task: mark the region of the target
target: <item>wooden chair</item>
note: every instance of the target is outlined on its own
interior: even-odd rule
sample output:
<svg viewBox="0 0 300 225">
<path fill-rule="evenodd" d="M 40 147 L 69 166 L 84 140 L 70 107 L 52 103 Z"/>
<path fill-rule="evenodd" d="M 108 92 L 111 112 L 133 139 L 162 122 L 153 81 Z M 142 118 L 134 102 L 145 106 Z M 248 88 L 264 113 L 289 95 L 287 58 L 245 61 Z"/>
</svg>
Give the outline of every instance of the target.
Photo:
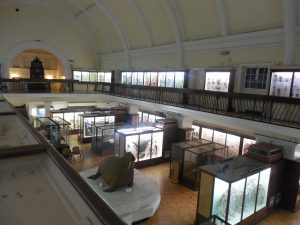
<svg viewBox="0 0 300 225">
<path fill-rule="evenodd" d="M 76 161 L 83 160 L 84 158 L 84 153 L 83 155 L 84 151 L 82 150 L 80 150 L 79 146 L 74 146 L 72 149 L 72 154 L 71 152 L 72 156 L 71 157 L 72 161 Z"/>
</svg>

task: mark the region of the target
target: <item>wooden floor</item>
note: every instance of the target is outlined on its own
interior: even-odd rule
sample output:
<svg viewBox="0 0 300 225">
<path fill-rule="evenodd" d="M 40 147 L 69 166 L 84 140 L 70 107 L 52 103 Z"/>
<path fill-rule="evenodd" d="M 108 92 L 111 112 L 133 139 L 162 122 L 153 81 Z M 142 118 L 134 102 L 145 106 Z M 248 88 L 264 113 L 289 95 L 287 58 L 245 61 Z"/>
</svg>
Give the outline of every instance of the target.
<svg viewBox="0 0 300 225">
<path fill-rule="evenodd" d="M 153 217 L 139 223 L 139 225 L 193 225 L 195 221 L 197 202 L 197 197 L 198 193 L 189 189 L 181 184 L 174 183 L 169 177 L 169 162 L 157 165 L 141 169 L 140 169 L 145 175 L 153 178 L 160 184 L 161 190 L 161 201 L 159 206 Z M 279 210 L 258 223 L 258 225 L 300 225 L 300 210 L 295 213 L 293 213 L 283 210 Z M 90 144 L 78 144 L 76 136 L 71 137 L 71 146 L 78 145 L 84 150 L 84 160 L 77 162 L 70 162 L 77 171 L 85 170 L 99 165 L 103 158 L 90 151 Z"/>
</svg>

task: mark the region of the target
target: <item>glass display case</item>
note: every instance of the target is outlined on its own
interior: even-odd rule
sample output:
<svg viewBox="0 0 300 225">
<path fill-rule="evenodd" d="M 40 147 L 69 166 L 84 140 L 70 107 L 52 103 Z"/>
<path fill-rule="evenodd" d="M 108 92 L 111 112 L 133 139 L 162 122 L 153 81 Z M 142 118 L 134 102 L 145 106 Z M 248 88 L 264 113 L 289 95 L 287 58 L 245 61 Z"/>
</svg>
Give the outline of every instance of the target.
<svg viewBox="0 0 300 225">
<path fill-rule="evenodd" d="M 183 154 L 183 158 L 182 175 L 179 180 L 179 182 L 193 189 L 194 190 L 198 190 L 199 186 L 200 174 L 200 166 L 208 164 L 220 163 L 221 162 L 228 157 L 228 148 L 224 145 L 219 144 L 215 143 L 203 143 L 201 145 L 185 149 Z"/>
<path fill-rule="evenodd" d="M 271 169 L 269 164 L 265 164 L 243 156 L 239 156 L 230 160 L 227 160 L 221 163 L 207 165 L 200 167 L 200 184 L 198 197 L 197 216 L 198 221 L 204 220 L 213 215 L 216 215 L 228 223 L 232 225 L 239 223 L 265 207 L 266 207 L 268 194 L 269 184 Z"/>
<path fill-rule="evenodd" d="M 94 130 L 94 127 L 101 125 L 107 124 L 114 124 L 115 122 L 115 116 L 111 114 L 93 113 L 85 113 L 87 114 L 82 114 L 78 115 L 80 119 L 79 134 L 79 141 L 82 143 L 90 143 L 91 141 L 92 134 Z"/>
<path fill-rule="evenodd" d="M 65 109 L 67 110 L 55 110 L 51 111 L 51 117 L 59 117 L 70 123 L 70 125 L 69 126 L 72 133 L 77 133 L 79 128 L 80 118 L 79 120 L 79 115 L 82 114 L 91 112 L 91 110 L 84 111 L 84 110 L 77 111 L 75 110 L 69 110 Z"/>
<path fill-rule="evenodd" d="M 59 129 L 60 137 L 59 144 L 70 144 L 70 133 L 71 135 L 70 127 L 70 123 L 60 117 L 52 117 L 51 119 L 58 125 Z"/>
<path fill-rule="evenodd" d="M 218 71 L 220 72 L 206 72 L 205 83 L 205 90 L 216 91 L 223 92 L 227 92 L 229 91 L 230 73 L 231 72 L 222 72 Z"/>
<path fill-rule="evenodd" d="M 109 125 L 103 124 L 105 125 L 95 126 L 95 132 L 93 132 L 93 134 L 91 144 L 91 150 L 97 154 L 104 156 L 105 155 L 114 155 L 115 153 L 115 138 L 114 140 L 115 132 L 115 125 Z"/>
<path fill-rule="evenodd" d="M 271 82 L 270 87 L 270 95 L 274 96 L 289 97 L 290 97 L 291 87 L 293 75 L 293 72 L 289 72 L 285 71 L 287 72 L 272 72 Z"/>
<path fill-rule="evenodd" d="M 135 156 L 136 160 L 136 166 L 140 167 L 141 166 L 149 165 L 152 163 L 160 162 L 162 158 L 163 148 L 162 150 L 163 144 L 163 130 L 159 128 L 155 127 L 138 127 L 136 128 L 119 129 L 115 132 L 119 134 L 115 141 L 119 147 L 119 152 L 120 156 L 123 156 L 125 152 L 131 152 Z"/>
<path fill-rule="evenodd" d="M 188 141 L 173 143 L 171 148 L 170 161 L 170 169 L 169 176 L 173 181 L 177 182 L 180 180 L 178 179 L 182 177 L 182 171 L 184 155 L 185 149 L 186 149 L 204 144 L 208 144 L 213 142 L 203 139 L 198 139 L 196 140 Z"/>
</svg>

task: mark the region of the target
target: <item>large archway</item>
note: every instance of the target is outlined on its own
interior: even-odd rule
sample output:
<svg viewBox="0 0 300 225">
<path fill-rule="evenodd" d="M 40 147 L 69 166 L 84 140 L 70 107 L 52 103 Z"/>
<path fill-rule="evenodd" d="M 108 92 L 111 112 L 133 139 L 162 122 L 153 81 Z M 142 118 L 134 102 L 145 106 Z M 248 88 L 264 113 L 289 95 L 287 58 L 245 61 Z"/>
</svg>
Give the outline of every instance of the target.
<svg viewBox="0 0 300 225">
<path fill-rule="evenodd" d="M 10 78 L 9 75 L 9 69 L 13 61 L 16 57 L 19 54 L 25 51 L 31 51 L 36 50 L 38 54 L 38 52 L 43 53 L 47 52 L 52 54 L 52 55 L 56 57 L 61 64 L 63 68 L 64 76 L 67 80 L 72 78 L 72 73 L 69 61 L 67 59 L 62 52 L 53 46 L 47 43 L 39 41 L 32 41 L 30 42 L 26 42 L 16 45 L 9 50 L 5 55 L 3 61 L 2 59 L 3 64 L 1 70 L 2 78 Z"/>
</svg>

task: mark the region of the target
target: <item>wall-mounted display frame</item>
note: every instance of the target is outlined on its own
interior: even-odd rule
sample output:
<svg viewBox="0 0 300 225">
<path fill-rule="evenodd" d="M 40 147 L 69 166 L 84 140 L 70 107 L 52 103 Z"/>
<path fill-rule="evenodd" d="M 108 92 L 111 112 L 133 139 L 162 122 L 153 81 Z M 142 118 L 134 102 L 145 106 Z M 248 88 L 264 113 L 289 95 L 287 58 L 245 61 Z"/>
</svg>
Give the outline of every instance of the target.
<svg viewBox="0 0 300 225">
<path fill-rule="evenodd" d="M 271 171 L 270 165 L 262 163 L 244 156 L 240 156 L 231 160 L 216 164 L 207 165 L 200 167 L 201 174 L 198 198 L 197 215 L 197 221 L 203 221 L 213 215 L 216 215 L 230 224 L 237 224 L 253 215 L 257 212 L 266 207 L 268 198 L 269 183 Z"/>
<path fill-rule="evenodd" d="M 231 71 L 206 71 L 205 76 L 205 90 L 211 91 L 226 92 L 231 92 L 233 88 L 233 72 Z"/>
<path fill-rule="evenodd" d="M 273 96 L 284 97 L 300 98 L 300 71 L 298 70 L 271 70 L 271 79 L 269 91 L 269 95 Z"/>
<path fill-rule="evenodd" d="M 133 128 L 119 129 L 116 131 L 115 140 L 116 145 L 119 149 L 119 155 L 122 156 L 127 152 L 131 152 L 135 156 L 136 160 L 136 167 L 141 167 L 154 164 L 162 161 L 163 151 L 163 130 L 159 128 L 155 127 L 136 127 L 138 128 Z"/>
<path fill-rule="evenodd" d="M 111 83 L 113 74 L 111 71 L 92 71 L 78 70 L 74 70 L 72 71 L 73 75 L 73 80 L 76 80 L 84 82 L 102 82 Z"/>
<path fill-rule="evenodd" d="M 163 87 L 178 88 L 187 88 L 187 80 L 188 72 L 186 71 L 179 71 L 173 70 L 175 71 L 131 71 L 133 72 L 127 71 L 122 71 L 121 74 L 121 83 L 124 84 L 136 85 L 153 86 Z"/>
</svg>

